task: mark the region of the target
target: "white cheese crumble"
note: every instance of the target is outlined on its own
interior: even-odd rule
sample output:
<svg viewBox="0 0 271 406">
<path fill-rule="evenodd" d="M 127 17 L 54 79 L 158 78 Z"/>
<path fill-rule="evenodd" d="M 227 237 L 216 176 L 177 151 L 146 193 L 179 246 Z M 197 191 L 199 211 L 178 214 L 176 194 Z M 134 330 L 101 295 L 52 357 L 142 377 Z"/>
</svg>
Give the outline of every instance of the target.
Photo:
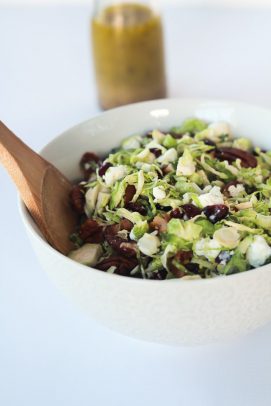
<svg viewBox="0 0 271 406">
<path fill-rule="evenodd" d="M 243 185 L 242 184 L 238 184 L 236 185 L 231 185 L 228 189 L 229 192 L 231 197 L 236 197 L 241 196 L 245 193 L 245 189 Z"/>
<path fill-rule="evenodd" d="M 208 129 L 210 133 L 212 139 L 217 141 L 221 135 L 227 135 L 232 136 L 232 132 L 230 127 L 228 123 L 224 122 L 214 122 L 208 126 Z"/>
<path fill-rule="evenodd" d="M 125 177 L 127 174 L 127 168 L 123 165 L 118 165 L 120 166 L 113 167 L 109 167 L 103 177 L 107 186 L 112 186 L 116 181 L 121 179 Z"/>
<path fill-rule="evenodd" d="M 161 187 L 158 186 L 153 188 L 153 195 L 155 199 L 156 200 L 160 200 L 165 198 L 166 197 L 166 193 L 164 189 Z"/>
<path fill-rule="evenodd" d="M 179 158 L 177 167 L 176 174 L 178 176 L 183 176 L 181 175 L 187 176 L 191 176 L 194 172 L 195 174 L 196 166 L 193 160 L 192 156 L 188 150 L 186 149 L 184 152 L 183 156 Z"/>
<path fill-rule="evenodd" d="M 157 159 L 158 162 L 164 164 L 162 165 L 166 165 L 177 160 L 177 152 L 175 148 L 170 148 L 162 155 Z"/>
<path fill-rule="evenodd" d="M 253 241 L 247 251 L 246 258 L 250 265 L 256 268 L 264 264 L 271 255 L 271 248 L 263 237 L 259 235 L 255 235 Z"/>
<path fill-rule="evenodd" d="M 208 193 L 204 193 L 198 196 L 198 198 L 202 207 L 210 206 L 211 205 L 224 204 L 224 200 L 223 195 L 220 190 L 220 187 L 216 186 L 214 186 Z"/>
<path fill-rule="evenodd" d="M 146 233 L 138 240 L 138 247 L 140 251 L 144 254 L 148 256 L 151 256 L 157 253 L 159 249 L 160 245 L 160 241 L 158 237 L 157 236 Z"/>
<path fill-rule="evenodd" d="M 240 238 L 240 236 L 237 230 L 233 227 L 223 227 L 214 232 L 213 239 L 221 246 L 231 249 L 236 248 L 238 245 Z"/>
<path fill-rule="evenodd" d="M 221 245 L 215 240 L 213 240 L 208 238 L 204 238 L 196 242 L 194 249 L 195 253 L 199 256 L 204 256 L 209 260 L 214 260 L 219 254 L 221 250 Z"/>
</svg>

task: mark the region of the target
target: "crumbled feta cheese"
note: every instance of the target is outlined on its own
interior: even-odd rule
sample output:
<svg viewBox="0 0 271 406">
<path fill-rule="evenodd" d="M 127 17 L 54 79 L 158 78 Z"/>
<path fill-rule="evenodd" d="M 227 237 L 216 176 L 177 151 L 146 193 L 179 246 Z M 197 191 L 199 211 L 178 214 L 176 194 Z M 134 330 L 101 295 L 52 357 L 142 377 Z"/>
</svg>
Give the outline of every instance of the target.
<svg viewBox="0 0 271 406">
<path fill-rule="evenodd" d="M 125 177 L 127 174 L 127 168 L 123 165 L 118 165 L 120 166 L 113 167 L 109 167 L 103 177 L 107 186 L 112 186 L 116 181 L 121 179 Z"/>
<path fill-rule="evenodd" d="M 247 251 L 246 258 L 250 265 L 256 268 L 264 264 L 271 255 L 271 248 L 263 237 L 259 235 L 255 235 L 253 241 L 249 247 Z"/>
<path fill-rule="evenodd" d="M 178 176 L 183 176 L 181 175 L 187 176 L 191 176 L 194 172 L 195 174 L 196 167 L 195 162 L 194 164 L 193 158 L 188 149 L 187 148 L 184 152 L 183 156 L 179 158 L 177 167 L 176 174 Z"/>
<path fill-rule="evenodd" d="M 212 260 L 216 258 L 219 254 L 221 250 L 221 245 L 215 240 L 213 240 L 208 238 L 202 239 L 196 242 L 194 249 L 196 255 L 201 256 L 205 256 L 208 260 Z"/>
<path fill-rule="evenodd" d="M 160 200 L 165 198 L 166 197 L 166 193 L 164 189 L 161 187 L 158 186 L 153 188 L 153 195 L 155 199 L 156 200 Z"/>
<path fill-rule="evenodd" d="M 157 253 L 159 249 L 160 245 L 160 241 L 158 237 L 157 236 L 146 233 L 138 240 L 138 247 L 140 251 L 144 254 L 148 256 L 151 256 Z"/>
<path fill-rule="evenodd" d="M 162 155 L 157 159 L 157 161 L 165 165 L 170 164 L 168 163 L 173 162 L 177 160 L 177 152 L 175 148 L 170 148 Z"/>
<path fill-rule="evenodd" d="M 223 195 L 220 190 L 220 187 L 216 186 L 214 186 L 208 193 L 204 193 L 198 196 L 198 198 L 202 207 L 219 204 L 224 204 L 224 200 Z"/>
<path fill-rule="evenodd" d="M 227 135 L 232 136 L 232 132 L 230 127 L 228 123 L 224 122 L 214 122 L 208 126 L 208 129 L 212 131 L 213 137 L 216 138 L 222 135 Z"/>
<path fill-rule="evenodd" d="M 232 249 L 236 248 L 239 242 L 240 238 L 240 236 L 238 232 L 235 228 L 231 227 L 223 227 L 214 232 L 213 238 L 217 243 L 226 248 Z"/>
<path fill-rule="evenodd" d="M 230 192 L 231 197 L 237 197 L 244 194 L 245 193 L 245 189 L 243 185 L 242 184 L 238 184 L 236 185 L 232 185 L 228 188 L 229 194 Z"/>
</svg>

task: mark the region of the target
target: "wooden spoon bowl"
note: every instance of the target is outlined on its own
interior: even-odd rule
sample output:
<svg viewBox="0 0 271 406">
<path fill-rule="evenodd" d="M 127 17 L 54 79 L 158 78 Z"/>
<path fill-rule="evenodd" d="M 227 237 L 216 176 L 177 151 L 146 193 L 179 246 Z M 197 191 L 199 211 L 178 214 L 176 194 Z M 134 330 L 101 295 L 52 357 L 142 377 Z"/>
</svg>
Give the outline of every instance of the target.
<svg viewBox="0 0 271 406">
<path fill-rule="evenodd" d="M 69 200 L 69 195 L 72 189 L 72 185 L 61 172 L 26 145 L 0 121 L 0 161 L 6 168 L 12 178 L 18 189 L 21 197 L 44 237 L 53 247 L 65 255 L 74 247 L 69 238 L 71 233 L 74 231 L 78 220 L 76 213 L 72 210 Z"/>
</svg>

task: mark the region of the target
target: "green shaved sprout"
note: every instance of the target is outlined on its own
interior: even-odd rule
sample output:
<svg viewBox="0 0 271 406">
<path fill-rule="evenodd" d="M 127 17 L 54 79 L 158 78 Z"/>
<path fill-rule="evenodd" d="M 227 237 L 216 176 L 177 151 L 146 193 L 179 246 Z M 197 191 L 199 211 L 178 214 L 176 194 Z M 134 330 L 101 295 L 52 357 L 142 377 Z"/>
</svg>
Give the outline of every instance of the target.
<svg viewBox="0 0 271 406">
<path fill-rule="evenodd" d="M 71 202 L 78 215 L 78 224 L 70 237 L 75 249 L 68 256 L 81 263 L 114 274 L 146 279 L 199 278 L 221 277 L 254 269 L 271 262 L 271 152 L 253 145 L 249 138 L 235 137 L 228 122 L 206 122 L 201 119 L 191 117 L 167 131 L 147 128 L 141 133 L 132 134 L 123 140 L 121 145 L 99 160 L 91 153 L 84 156 L 84 169 L 89 171 L 89 178 L 78 183 L 71 193 Z"/>
</svg>

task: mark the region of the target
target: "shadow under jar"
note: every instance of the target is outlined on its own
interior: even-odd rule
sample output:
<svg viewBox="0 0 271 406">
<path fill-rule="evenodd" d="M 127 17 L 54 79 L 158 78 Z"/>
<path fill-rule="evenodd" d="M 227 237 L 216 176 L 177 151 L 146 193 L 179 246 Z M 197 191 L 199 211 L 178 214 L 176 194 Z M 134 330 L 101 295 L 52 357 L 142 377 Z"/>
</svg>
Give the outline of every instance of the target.
<svg viewBox="0 0 271 406">
<path fill-rule="evenodd" d="M 127 1 L 123 2 L 103 0 L 97 0 L 92 21 L 92 44 L 100 104 L 103 109 L 107 109 L 122 105 L 140 101 L 162 98 L 166 97 L 166 81 L 164 61 L 163 31 L 161 17 L 155 8 L 152 8 L 149 1 Z"/>
</svg>

